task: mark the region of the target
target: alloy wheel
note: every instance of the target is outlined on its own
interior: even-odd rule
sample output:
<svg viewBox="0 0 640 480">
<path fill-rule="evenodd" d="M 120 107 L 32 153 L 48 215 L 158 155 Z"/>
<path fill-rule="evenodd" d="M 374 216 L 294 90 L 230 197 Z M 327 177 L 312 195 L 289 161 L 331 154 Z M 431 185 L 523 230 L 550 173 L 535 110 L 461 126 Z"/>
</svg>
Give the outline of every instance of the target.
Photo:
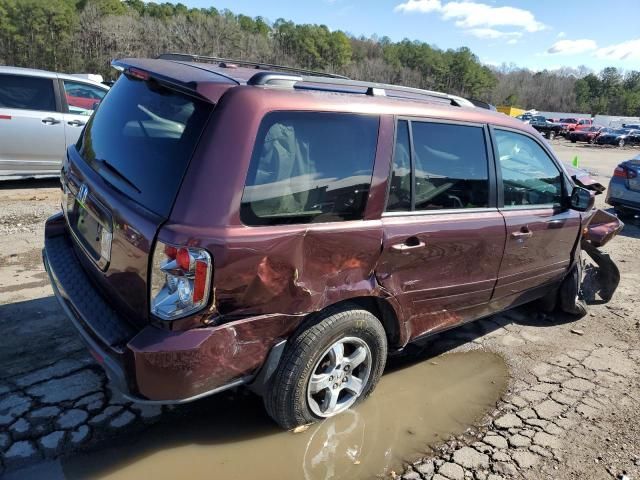
<svg viewBox="0 0 640 480">
<path fill-rule="evenodd" d="M 307 403 L 313 414 L 324 418 L 333 416 L 347 409 L 353 405 L 364 390 L 371 372 L 372 358 L 370 348 L 364 340 L 356 337 L 347 337 L 338 340 L 323 352 L 313 369 L 307 387 Z"/>
</svg>

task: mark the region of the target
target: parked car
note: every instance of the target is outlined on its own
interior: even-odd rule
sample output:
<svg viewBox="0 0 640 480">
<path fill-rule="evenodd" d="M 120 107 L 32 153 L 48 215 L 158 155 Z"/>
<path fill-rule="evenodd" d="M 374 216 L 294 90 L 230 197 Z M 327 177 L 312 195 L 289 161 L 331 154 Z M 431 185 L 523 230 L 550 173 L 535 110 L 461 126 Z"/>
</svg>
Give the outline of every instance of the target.
<svg viewBox="0 0 640 480">
<path fill-rule="evenodd" d="M 624 129 L 610 129 L 605 132 L 600 133 L 596 139 L 596 143 L 602 145 L 615 145 L 619 147 L 638 145 L 640 144 L 640 130 Z"/>
<path fill-rule="evenodd" d="M 533 128 L 537 130 L 544 136 L 550 140 L 552 140 L 557 136 L 562 134 L 564 130 L 563 126 L 558 123 L 554 123 L 548 120 L 542 116 L 535 116 L 531 118 L 530 124 Z"/>
<path fill-rule="evenodd" d="M 95 82 L 74 76 L 39 70 L 0 66 L 0 180 L 17 178 L 55 176 L 59 175 L 66 148 L 76 142 L 83 127 L 96 107 L 108 91 L 108 87 Z"/>
<path fill-rule="evenodd" d="M 623 162 L 616 167 L 611 178 L 606 198 L 606 202 L 617 210 L 623 215 L 629 212 L 640 213 L 640 154 L 632 159 Z"/>
<path fill-rule="evenodd" d="M 598 126 L 592 126 L 582 129 L 577 129 L 567 134 L 567 138 L 573 143 L 580 142 L 584 142 L 592 144 L 596 143 L 596 140 L 599 134 L 603 131 L 604 127 Z"/>
<path fill-rule="evenodd" d="M 594 124 L 592 119 L 589 119 L 563 118 L 565 119 L 560 119 L 560 122 L 567 133 L 573 131 L 577 129 L 582 129 L 590 127 Z"/>
<path fill-rule="evenodd" d="M 43 258 L 55 295 L 115 387 L 137 402 L 183 403 L 244 384 L 263 395 L 268 414 L 287 429 L 338 414 L 367 397 L 377 385 L 389 352 L 400 351 L 410 342 L 539 298 L 571 314 L 584 314 L 586 306 L 580 296 L 581 248 L 591 244 L 589 223 L 594 214 L 592 192 L 575 184 L 549 147 L 532 128 L 502 114 L 479 108 L 461 108 L 457 96 L 273 66 L 248 67 L 213 58 L 185 56 L 188 61 L 162 59 L 122 59 L 112 63 L 122 74 L 86 126 L 78 142 L 69 147 L 61 174 L 62 212 L 47 219 Z M 614 236 L 622 225 L 612 216 L 608 238 Z"/>
</svg>

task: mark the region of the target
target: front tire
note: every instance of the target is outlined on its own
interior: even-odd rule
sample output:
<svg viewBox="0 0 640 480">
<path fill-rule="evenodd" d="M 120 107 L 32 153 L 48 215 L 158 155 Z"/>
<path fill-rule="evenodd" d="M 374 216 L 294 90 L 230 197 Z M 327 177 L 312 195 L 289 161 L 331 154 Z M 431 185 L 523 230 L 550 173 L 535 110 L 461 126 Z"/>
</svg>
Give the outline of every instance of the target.
<svg viewBox="0 0 640 480">
<path fill-rule="evenodd" d="M 581 288 L 583 277 L 583 265 L 582 256 L 581 254 L 579 260 L 561 284 L 559 291 L 559 303 L 560 309 L 564 312 L 578 317 L 582 317 L 586 315 L 588 311 L 588 306 L 582 295 Z"/>
<path fill-rule="evenodd" d="M 621 148 L 623 148 L 625 145 L 625 140 L 623 139 L 619 139 L 618 143 L 618 147 Z"/>
<path fill-rule="evenodd" d="M 289 342 L 278 367 L 264 397 L 265 408 L 270 416 L 283 428 L 290 429 L 336 415 L 356 405 L 368 396 L 376 386 L 384 369 L 387 353 L 387 341 L 383 326 L 373 314 L 350 303 L 337 309 L 331 309 L 310 320 Z"/>
<path fill-rule="evenodd" d="M 548 139 L 551 140 L 549 141 L 554 140 L 554 139 L 556 135 L 554 131 L 549 131 L 548 134 Z"/>
</svg>

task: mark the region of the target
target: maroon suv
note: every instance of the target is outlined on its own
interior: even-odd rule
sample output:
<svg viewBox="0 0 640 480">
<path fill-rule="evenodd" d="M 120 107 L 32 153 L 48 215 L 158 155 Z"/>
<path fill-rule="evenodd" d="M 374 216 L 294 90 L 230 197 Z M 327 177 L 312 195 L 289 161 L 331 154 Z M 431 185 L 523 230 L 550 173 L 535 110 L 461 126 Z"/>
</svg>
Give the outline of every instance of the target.
<svg viewBox="0 0 640 480">
<path fill-rule="evenodd" d="M 57 298 L 112 381 L 130 398 L 142 402 L 181 403 L 244 384 L 263 394 L 268 412 L 280 425 L 288 428 L 340 413 L 368 395 L 381 377 L 388 352 L 401 350 L 408 342 L 542 297 L 554 299 L 560 289 L 574 293 L 561 302 L 565 311 L 579 311 L 580 239 L 593 204 L 590 192 L 575 185 L 543 139 L 532 128 L 502 114 L 467 106 L 462 99 L 439 93 L 322 76 L 172 59 L 124 59 L 113 63 L 123 73 L 89 121 L 77 145 L 70 148 L 62 170 L 62 212 L 46 221 L 44 258 Z"/>
</svg>

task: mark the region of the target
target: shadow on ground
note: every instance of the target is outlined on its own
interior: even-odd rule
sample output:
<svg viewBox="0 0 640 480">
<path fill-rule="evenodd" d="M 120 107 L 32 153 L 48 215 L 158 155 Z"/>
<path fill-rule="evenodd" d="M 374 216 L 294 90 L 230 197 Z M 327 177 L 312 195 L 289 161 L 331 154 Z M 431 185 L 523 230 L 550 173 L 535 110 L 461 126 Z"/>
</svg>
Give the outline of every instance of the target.
<svg viewBox="0 0 640 480">
<path fill-rule="evenodd" d="M 10 190 L 32 188 L 56 188 L 60 187 L 60 181 L 58 177 L 54 177 L 50 178 L 41 178 L 39 179 L 33 178 L 17 180 L 5 180 L 0 183 L 0 190 Z"/>
</svg>

